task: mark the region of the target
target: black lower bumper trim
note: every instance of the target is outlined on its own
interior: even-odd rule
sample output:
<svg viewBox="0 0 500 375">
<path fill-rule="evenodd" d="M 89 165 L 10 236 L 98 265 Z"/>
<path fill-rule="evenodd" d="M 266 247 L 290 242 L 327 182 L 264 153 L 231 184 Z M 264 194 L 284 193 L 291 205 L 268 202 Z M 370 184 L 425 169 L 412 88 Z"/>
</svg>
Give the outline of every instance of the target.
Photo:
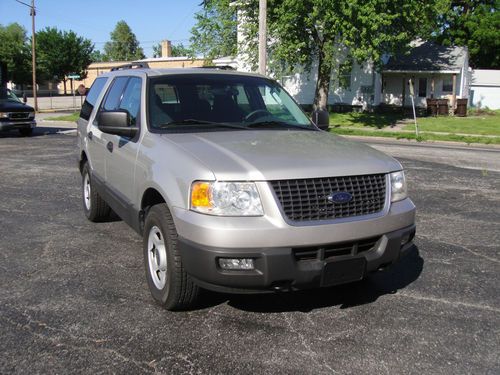
<svg viewBox="0 0 500 375">
<path fill-rule="evenodd" d="M 379 239 L 370 250 L 361 253 L 345 254 L 332 257 L 301 260 L 297 260 L 292 247 L 275 248 L 233 249 L 208 247 L 197 244 L 179 237 L 178 244 L 184 266 L 186 270 L 201 287 L 221 292 L 238 293 L 252 293 L 293 290 L 336 285 L 351 282 L 362 279 L 366 274 L 386 267 L 394 263 L 411 248 L 411 241 L 415 233 L 415 225 L 381 235 Z M 220 257 L 229 258 L 253 258 L 255 266 L 254 270 L 235 271 L 223 270 L 217 265 Z"/>
</svg>

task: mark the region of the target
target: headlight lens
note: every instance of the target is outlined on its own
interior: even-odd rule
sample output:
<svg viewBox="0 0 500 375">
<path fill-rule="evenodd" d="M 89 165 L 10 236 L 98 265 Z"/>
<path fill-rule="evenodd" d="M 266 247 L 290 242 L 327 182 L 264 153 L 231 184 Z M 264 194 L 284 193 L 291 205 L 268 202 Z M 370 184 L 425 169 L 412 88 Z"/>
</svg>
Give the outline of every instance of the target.
<svg viewBox="0 0 500 375">
<path fill-rule="evenodd" d="M 407 190 L 405 178 L 403 170 L 402 171 L 394 172 L 390 174 L 391 184 L 391 202 L 399 201 L 407 198 Z"/>
<path fill-rule="evenodd" d="M 35 113 L 34 112 L 30 112 L 29 114 L 29 118 L 35 118 Z"/>
<path fill-rule="evenodd" d="M 191 191 L 191 201 L 190 206 L 192 210 L 206 214 L 221 216 L 263 216 L 263 210 L 260 198 L 254 182 L 215 182 L 197 181 L 192 184 Z"/>
<path fill-rule="evenodd" d="M 0 118 L 7 118 L 9 117 L 9 113 L 7 112 L 0 112 Z"/>
</svg>

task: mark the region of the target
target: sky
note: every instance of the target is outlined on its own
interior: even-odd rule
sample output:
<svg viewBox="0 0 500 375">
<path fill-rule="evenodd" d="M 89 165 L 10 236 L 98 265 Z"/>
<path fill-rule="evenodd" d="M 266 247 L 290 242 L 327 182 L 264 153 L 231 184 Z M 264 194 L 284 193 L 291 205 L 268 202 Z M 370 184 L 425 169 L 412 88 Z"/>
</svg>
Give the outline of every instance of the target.
<svg viewBox="0 0 500 375">
<path fill-rule="evenodd" d="M 124 20 L 129 25 L 136 36 L 147 57 L 152 57 L 152 46 L 164 39 L 169 39 L 175 44 L 183 43 L 185 45 L 189 44 L 190 31 L 194 23 L 194 14 L 201 9 L 200 0 L 80 0 L 35 0 L 36 13 L 35 22 L 36 31 L 51 27 L 55 27 L 61 30 L 72 30 L 77 34 L 91 40 L 96 49 L 103 51 L 104 43 L 110 39 L 110 35 L 119 20 Z M 0 25 L 5 25 L 16 22 L 25 27 L 28 32 L 28 36 L 31 36 L 31 20 L 29 7 L 21 4 L 15 0 L 0 0 Z M 20 0 L 30 4 L 32 0 Z"/>
</svg>

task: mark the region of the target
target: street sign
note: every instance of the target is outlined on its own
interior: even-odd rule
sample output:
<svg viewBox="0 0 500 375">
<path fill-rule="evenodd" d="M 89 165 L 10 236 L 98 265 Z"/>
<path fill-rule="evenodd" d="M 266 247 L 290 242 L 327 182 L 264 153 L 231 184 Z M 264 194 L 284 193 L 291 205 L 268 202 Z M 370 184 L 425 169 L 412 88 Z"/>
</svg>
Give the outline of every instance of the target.
<svg viewBox="0 0 500 375">
<path fill-rule="evenodd" d="M 70 79 L 80 79 L 80 75 L 76 74 L 69 74 L 67 77 Z"/>
</svg>

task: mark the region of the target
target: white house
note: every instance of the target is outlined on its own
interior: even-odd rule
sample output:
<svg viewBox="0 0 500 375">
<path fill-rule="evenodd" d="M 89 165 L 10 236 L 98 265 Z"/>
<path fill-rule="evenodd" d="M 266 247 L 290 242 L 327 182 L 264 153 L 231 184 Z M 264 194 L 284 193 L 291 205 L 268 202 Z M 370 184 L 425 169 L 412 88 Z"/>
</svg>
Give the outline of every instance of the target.
<svg viewBox="0 0 500 375">
<path fill-rule="evenodd" d="M 500 109 L 500 70 L 473 70 L 470 85 L 470 89 L 469 106 L 484 108 L 487 107 L 491 109 Z"/>
<path fill-rule="evenodd" d="M 427 99 L 449 99 L 451 105 L 458 99 L 468 97 L 469 74 L 468 53 L 466 47 L 447 47 L 439 46 L 429 42 L 415 42 L 409 54 L 396 55 L 385 60 L 381 71 L 376 71 L 372 63 L 357 64 L 353 63 L 351 72 L 346 76 L 339 76 L 337 72 L 333 71 L 330 89 L 329 104 L 344 104 L 363 107 L 384 105 L 411 107 L 411 94 L 412 88 L 416 106 L 425 108 Z M 287 90 L 301 104 L 313 104 L 317 75 L 314 66 L 310 73 L 304 72 L 298 72 L 291 76 L 282 77 L 282 83 Z"/>
<path fill-rule="evenodd" d="M 466 47 L 442 46 L 429 42 L 415 42 L 409 54 L 396 55 L 390 58 L 381 71 L 382 83 L 382 90 L 381 103 L 403 106 L 411 106 L 411 90 L 410 81 L 413 86 L 415 104 L 420 107 L 426 107 L 426 99 L 449 99 L 451 105 L 456 104 L 456 99 L 468 98 L 470 78 L 469 69 L 469 55 Z"/>
</svg>

